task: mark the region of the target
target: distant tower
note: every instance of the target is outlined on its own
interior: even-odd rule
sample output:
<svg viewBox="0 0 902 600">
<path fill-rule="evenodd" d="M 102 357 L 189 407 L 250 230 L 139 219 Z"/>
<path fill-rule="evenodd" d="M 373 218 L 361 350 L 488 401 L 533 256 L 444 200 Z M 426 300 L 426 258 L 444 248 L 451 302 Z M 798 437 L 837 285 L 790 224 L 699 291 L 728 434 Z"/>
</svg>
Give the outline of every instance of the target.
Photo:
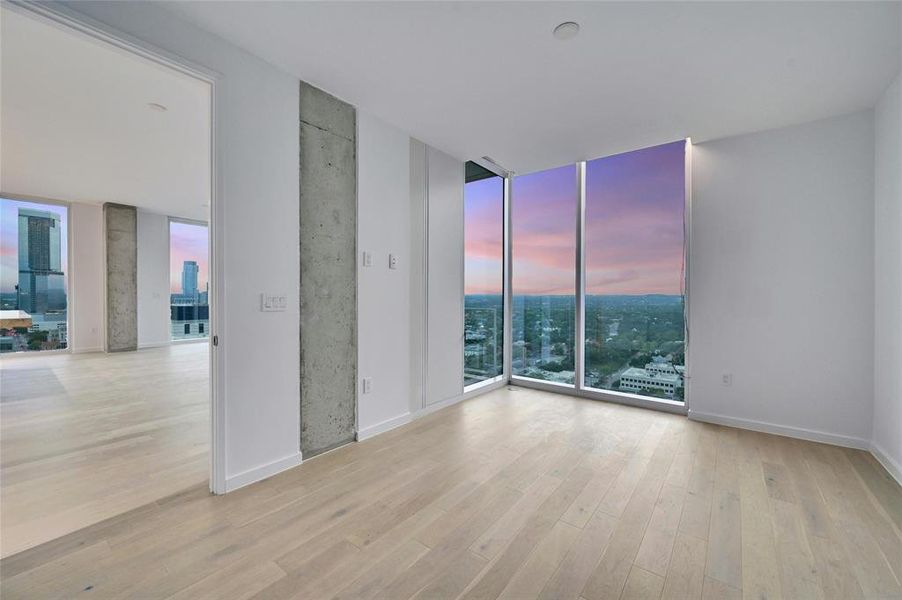
<svg viewBox="0 0 902 600">
<path fill-rule="evenodd" d="M 64 284 L 64 275 L 61 269 L 61 234 L 60 215 L 51 212 L 24 208 L 18 208 L 18 262 L 19 280 L 17 292 L 18 308 L 32 314 L 43 314 L 49 311 L 60 311 L 66 309 L 66 300 Z"/>
<path fill-rule="evenodd" d="M 184 261 L 182 273 L 182 293 L 186 298 L 190 298 L 196 303 L 198 295 L 198 266 L 196 261 Z"/>
</svg>

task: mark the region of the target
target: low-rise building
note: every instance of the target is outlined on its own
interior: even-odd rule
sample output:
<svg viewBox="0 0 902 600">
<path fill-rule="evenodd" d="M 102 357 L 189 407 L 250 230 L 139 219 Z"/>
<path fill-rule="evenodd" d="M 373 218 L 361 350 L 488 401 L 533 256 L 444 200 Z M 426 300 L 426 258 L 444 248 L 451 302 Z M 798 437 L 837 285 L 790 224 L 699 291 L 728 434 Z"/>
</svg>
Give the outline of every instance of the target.
<svg viewBox="0 0 902 600">
<path fill-rule="evenodd" d="M 655 390 L 663 392 L 668 398 L 673 398 L 676 393 L 683 385 L 683 367 L 674 365 L 663 357 L 655 356 L 650 363 L 645 364 L 645 368 L 631 367 L 621 374 L 619 382 L 619 389 L 626 392 L 639 393 Z"/>
</svg>

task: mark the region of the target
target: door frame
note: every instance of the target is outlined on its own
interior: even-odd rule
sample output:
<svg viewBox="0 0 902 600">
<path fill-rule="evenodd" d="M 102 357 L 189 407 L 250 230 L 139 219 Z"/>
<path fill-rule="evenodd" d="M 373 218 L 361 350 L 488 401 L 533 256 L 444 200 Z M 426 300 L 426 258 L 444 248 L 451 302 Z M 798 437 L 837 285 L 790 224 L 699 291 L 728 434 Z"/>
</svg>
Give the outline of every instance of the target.
<svg viewBox="0 0 902 600">
<path fill-rule="evenodd" d="M 5 7 L 42 20 L 48 23 L 110 45 L 130 54 L 136 55 L 204 82 L 210 86 L 210 172 L 209 241 L 210 325 L 209 382 L 211 427 L 210 444 L 210 466 L 209 485 L 211 493 L 220 494 L 226 493 L 225 418 L 226 410 L 224 376 L 225 356 L 224 349 L 218 342 L 218 334 L 222 331 L 224 307 L 225 272 L 222 259 L 224 255 L 224 229 L 221 222 L 222 206 L 220 187 L 219 150 L 216 143 L 218 94 L 217 87 L 222 75 L 215 71 L 129 35 L 62 5 L 26 2 L 22 0 L 7 0 Z"/>
</svg>

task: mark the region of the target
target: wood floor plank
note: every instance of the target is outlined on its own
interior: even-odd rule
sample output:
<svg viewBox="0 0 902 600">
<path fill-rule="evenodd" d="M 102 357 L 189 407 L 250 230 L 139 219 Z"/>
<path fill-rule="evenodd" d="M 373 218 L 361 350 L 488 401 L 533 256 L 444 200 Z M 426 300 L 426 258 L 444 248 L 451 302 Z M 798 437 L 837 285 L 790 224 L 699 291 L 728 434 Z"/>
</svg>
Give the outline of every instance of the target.
<svg viewBox="0 0 902 600">
<path fill-rule="evenodd" d="M 470 550 L 488 559 L 493 559 L 503 550 L 518 533 L 534 513 L 561 484 L 561 480 L 547 475 L 543 475 L 524 491 L 524 495 L 514 506 L 511 510 L 472 544 Z"/>
<path fill-rule="evenodd" d="M 546 539 L 536 546 L 533 551 L 502 592 L 499 597 L 511 600 L 516 600 L 524 598 L 537 598 L 566 555 L 581 532 L 581 529 L 559 520 Z"/>
<path fill-rule="evenodd" d="M 653 600 L 660 598 L 663 588 L 664 582 L 664 578 L 656 574 L 644 570 L 639 567 L 635 566 L 631 569 L 623 591 L 620 596 L 621 600 Z"/>
<path fill-rule="evenodd" d="M 741 597 L 849 599 L 899 597 L 902 538 L 892 512 L 902 497 L 867 455 L 834 447 L 690 421 L 682 417 L 522 389 L 502 389 L 434 413 L 362 443 L 345 446 L 257 484 L 223 496 L 211 496 L 202 481 L 128 510 L 128 490 L 93 508 L 98 518 L 110 510 L 122 512 L 0 561 L 0 592 L 3 598 L 233 598 L 487 598 L 559 600 L 617 598 L 729 599 Z M 49 508 L 58 489 L 53 469 L 75 464 L 84 469 L 107 451 L 119 455 L 89 479 L 90 485 L 144 451 L 182 481 L 189 482 L 190 467 L 183 468 L 160 444 L 148 446 L 146 420 L 173 434 L 188 422 L 173 415 L 155 414 L 148 404 L 126 402 L 124 407 L 90 406 L 95 416 L 109 409 L 115 427 L 91 441 L 55 441 L 42 449 L 16 433 L 14 446 L 4 445 L 0 468 L 12 483 L 4 498 L 19 504 L 44 483 L 52 490 L 23 510 L 19 523 L 0 521 L 0 537 L 21 536 L 20 526 Z M 22 424 L 49 405 L 17 397 L 7 412 Z M 61 522 L 76 512 L 63 505 L 47 523 Z M 147 487 L 151 483 L 111 477 L 118 485 Z"/>
<path fill-rule="evenodd" d="M 662 598 L 676 600 L 686 600 L 701 599 L 703 591 L 705 575 L 706 541 L 682 532 L 678 532 L 675 537 L 672 557 L 665 579 Z"/>
<path fill-rule="evenodd" d="M 681 516 L 686 492 L 685 488 L 665 483 L 662 488 L 635 560 L 635 564 L 645 570 L 663 576 L 667 574 L 668 567 L 672 552 L 674 541 Z"/>
<path fill-rule="evenodd" d="M 775 599 L 783 597 L 779 566 L 777 562 L 772 518 L 770 512 L 770 503 L 761 460 L 755 445 L 756 438 L 743 431 L 740 435 L 741 441 L 739 478 L 740 476 L 740 492 L 742 587 L 744 597 L 762 599 Z"/>
<path fill-rule="evenodd" d="M 201 342 L 115 354 L 91 353 L 4 357 L 0 362 L 0 480 L 0 520 L 3 524 L 0 557 L 7 557 L 207 481 L 209 473 L 208 345 Z"/>
<path fill-rule="evenodd" d="M 706 576 L 703 588 L 702 600 L 739 600 L 743 597 L 741 590 L 732 587 L 727 584 L 712 578 Z"/>
<path fill-rule="evenodd" d="M 712 509 L 708 543 L 707 548 L 706 575 L 736 589 L 742 589 L 741 521 L 739 496 L 727 490 L 723 489 L 715 492 L 716 496 Z"/>
<path fill-rule="evenodd" d="M 600 460 L 593 477 L 571 506 L 562 517 L 563 521 L 580 528 L 584 527 L 595 511 L 609 488 L 624 466 L 626 461 L 622 455 L 614 454 L 607 456 L 605 460 Z"/>
<path fill-rule="evenodd" d="M 587 600 L 597 600 L 619 596 L 627 579 L 653 511 L 664 479 L 672 461 L 675 442 L 673 437 L 664 436 L 648 463 L 647 468 L 623 512 L 600 562 L 587 582 L 581 594 Z"/>
<path fill-rule="evenodd" d="M 602 512 L 596 512 L 590 519 L 572 547 L 538 596 L 544 600 L 572 600 L 578 598 L 585 584 L 599 562 L 617 524 L 617 519 Z"/>
<path fill-rule="evenodd" d="M 817 572 L 816 562 L 809 546 L 802 521 L 801 513 L 796 504 L 772 497 L 771 503 L 773 527 L 779 564 L 783 594 L 788 598 L 809 599 L 823 599 L 824 595 Z"/>
<path fill-rule="evenodd" d="M 531 517 L 479 580 L 463 597 L 468 600 L 475 600 L 496 598 L 528 557 L 531 551 L 549 535 L 555 525 L 589 481 L 592 475 L 592 470 L 584 466 L 578 466 L 535 511 Z"/>
</svg>

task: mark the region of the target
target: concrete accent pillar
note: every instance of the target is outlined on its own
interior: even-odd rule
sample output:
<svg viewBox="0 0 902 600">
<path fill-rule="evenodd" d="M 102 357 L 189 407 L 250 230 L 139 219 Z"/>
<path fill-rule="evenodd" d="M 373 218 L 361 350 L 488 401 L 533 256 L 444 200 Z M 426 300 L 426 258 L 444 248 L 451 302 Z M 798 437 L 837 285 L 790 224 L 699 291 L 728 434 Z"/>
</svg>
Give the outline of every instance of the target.
<svg viewBox="0 0 902 600">
<path fill-rule="evenodd" d="M 356 113 L 353 107 L 302 81 L 300 87 L 300 189 L 301 341 L 300 345 L 301 409 L 301 449 L 304 456 L 309 457 L 354 440 L 356 432 L 357 352 L 356 285 L 356 190 Z"/>
<path fill-rule="evenodd" d="M 137 214 L 136 207 L 111 203 L 107 203 L 103 205 L 106 265 L 106 351 L 111 352 L 137 350 Z"/>
</svg>

